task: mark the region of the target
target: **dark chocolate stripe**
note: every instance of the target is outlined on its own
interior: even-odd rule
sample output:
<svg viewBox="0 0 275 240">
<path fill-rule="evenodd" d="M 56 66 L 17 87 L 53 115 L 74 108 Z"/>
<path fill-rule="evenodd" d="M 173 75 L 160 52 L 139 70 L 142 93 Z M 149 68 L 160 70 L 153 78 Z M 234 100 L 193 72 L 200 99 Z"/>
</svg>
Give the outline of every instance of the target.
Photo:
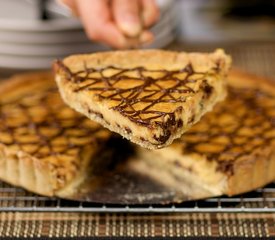
<svg viewBox="0 0 275 240">
<path fill-rule="evenodd" d="M 212 88 L 205 79 L 207 74 L 203 72 L 195 72 L 191 64 L 189 64 L 182 69 L 172 71 L 163 69 L 159 70 L 149 70 L 144 67 L 124 68 L 113 66 L 108 66 L 101 68 L 87 68 L 87 64 L 83 62 L 83 69 L 73 73 L 72 71 L 60 61 L 56 63 L 64 72 L 69 80 L 75 83 L 73 92 L 86 91 L 93 91 L 99 98 L 117 102 L 113 109 L 137 124 L 143 125 L 150 128 L 159 127 L 163 129 L 163 135 L 154 138 L 161 144 L 165 143 L 169 138 L 173 131 L 179 127 L 183 126 L 182 121 L 175 118 L 175 112 L 183 110 L 179 108 L 172 109 L 171 112 L 165 111 L 157 111 L 154 106 L 160 103 L 182 103 L 186 101 L 186 96 L 182 95 L 178 95 L 178 93 L 187 94 L 187 97 L 196 93 L 189 85 L 190 83 L 199 82 L 200 86 L 197 91 L 203 91 L 205 96 L 208 97 L 212 94 Z M 141 83 L 132 87 L 124 88 L 116 87 L 122 80 L 126 83 L 131 80 L 134 80 Z M 162 87 L 162 83 L 166 81 L 174 82 L 173 86 L 166 88 Z M 138 110 L 134 109 L 136 103 L 143 103 L 144 107 Z M 155 73 L 161 73 L 162 77 L 154 78 L 149 75 Z M 105 72 L 109 70 L 114 70 L 114 74 L 107 77 Z M 211 70 L 211 74 L 216 74 L 219 68 L 216 67 Z M 195 80 L 191 78 L 196 74 L 200 77 Z M 99 77 L 93 77 L 93 73 L 99 74 Z M 181 79 L 178 74 L 185 74 Z M 131 73 L 135 77 L 127 76 Z M 147 94 L 142 96 L 143 92 Z"/>
</svg>

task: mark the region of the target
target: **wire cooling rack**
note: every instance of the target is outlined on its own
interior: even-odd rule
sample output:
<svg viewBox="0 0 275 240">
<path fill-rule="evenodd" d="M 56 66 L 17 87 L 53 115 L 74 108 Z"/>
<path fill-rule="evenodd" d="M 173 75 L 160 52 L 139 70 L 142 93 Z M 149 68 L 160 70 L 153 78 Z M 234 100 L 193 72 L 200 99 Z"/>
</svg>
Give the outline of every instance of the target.
<svg viewBox="0 0 275 240">
<path fill-rule="evenodd" d="M 4 183 L 0 182 L 0 211 L 18 211 L 25 212 L 29 211 L 40 212 L 144 212 L 213 212 L 275 212 L 275 183 L 271 184 L 264 188 L 259 189 L 253 192 L 233 197 L 221 197 L 198 201 L 192 201 L 179 204 L 157 205 L 123 205 L 101 204 L 82 202 L 78 202 L 46 197 L 36 195 L 28 192 L 20 188 L 16 188 Z"/>
</svg>

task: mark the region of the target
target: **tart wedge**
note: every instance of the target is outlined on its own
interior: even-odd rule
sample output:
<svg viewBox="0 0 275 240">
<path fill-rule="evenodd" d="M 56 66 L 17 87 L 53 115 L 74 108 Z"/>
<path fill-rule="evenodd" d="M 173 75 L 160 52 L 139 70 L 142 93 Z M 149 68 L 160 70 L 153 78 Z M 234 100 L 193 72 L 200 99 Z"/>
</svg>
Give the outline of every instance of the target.
<svg viewBox="0 0 275 240">
<path fill-rule="evenodd" d="M 107 52 L 83 55 L 73 55 L 55 63 L 56 81 L 63 99 L 71 107 L 112 131 L 116 132 L 135 143 L 149 149 L 156 149 L 165 147 L 172 143 L 174 139 L 178 138 L 195 123 L 218 102 L 224 99 L 226 95 L 226 76 L 232 60 L 220 49 L 211 54 L 175 52 L 160 50 L 133 50 L 125 51 Z"/>
</svg>

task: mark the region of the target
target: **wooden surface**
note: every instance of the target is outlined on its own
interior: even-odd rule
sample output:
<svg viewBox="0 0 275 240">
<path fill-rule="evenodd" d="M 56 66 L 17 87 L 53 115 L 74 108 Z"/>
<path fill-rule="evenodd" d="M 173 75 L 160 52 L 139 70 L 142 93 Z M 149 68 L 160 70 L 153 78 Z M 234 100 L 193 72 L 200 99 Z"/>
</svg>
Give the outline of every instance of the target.
<svg viewBox="0 0 275 240">
<path fill-rule="evenodd" d="M 275 237 L 275 229 L 274 214 L 225 213 L 181 214 L 108 214 L 79 213 L 0 213 L 0 237 L 25 237 L 29 239 L 32 237 L 83 237 L 87 236 L 110 237 L 134 237 L 144 236 L 163 237 L 211 237 L 232 237 L 236 236 L 247 237 Z"/>
</svg>

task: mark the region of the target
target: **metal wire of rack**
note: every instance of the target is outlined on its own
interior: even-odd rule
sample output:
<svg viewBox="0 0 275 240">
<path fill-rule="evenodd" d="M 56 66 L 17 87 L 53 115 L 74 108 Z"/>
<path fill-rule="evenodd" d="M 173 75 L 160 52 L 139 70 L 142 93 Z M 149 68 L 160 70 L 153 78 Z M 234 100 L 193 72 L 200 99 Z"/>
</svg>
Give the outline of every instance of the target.
<svg viewBox="0 0 275 240">
<path fill-rule="evenodd" d="M 215 212 L 275 212 L 275 183 L 271 184 L 264 188 L 259 189 L 253 192 L 233 197 L 220 197 L 197 201 L 192 201 L 179 204 L 157 205 L 122 205 L 102 204 L 70 201 L 56 198 L 45 197 L 36 195 L 19 188 L 13 187 L 5 183 L 0 182 L 0 211 L 21 212 L 88 212 L 118 212 L 122 213 L 131 212 L 144 212 L 142 213 L 154 212 Z"/>
</svg>

